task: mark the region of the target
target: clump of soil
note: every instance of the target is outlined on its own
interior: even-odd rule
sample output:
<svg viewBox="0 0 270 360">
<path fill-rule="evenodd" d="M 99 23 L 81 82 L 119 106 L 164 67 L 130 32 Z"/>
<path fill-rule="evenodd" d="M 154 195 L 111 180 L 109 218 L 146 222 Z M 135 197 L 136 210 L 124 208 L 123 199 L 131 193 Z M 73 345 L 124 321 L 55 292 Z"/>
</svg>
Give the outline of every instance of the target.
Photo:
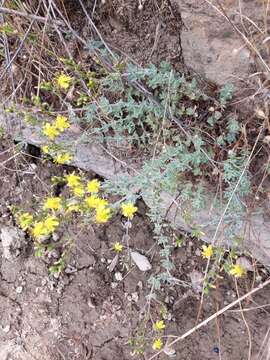
<svg viewBox="0 0 270 360">
<path fill-rule="evenodd" d="M 132 348 L 127 344 L 139 334 L 135 331 L 141 325 L 147 310 L 153 320 L 159 319 L 165 308 L 166 335 L 181 335 L 196 324 L 200 300 L 200 294 L 197 288 L 191 284 L 191 278 L 202 276 L 205 265 L 198 249 L 202 246 L 197 240 L 187 239 L 182 247 L 174 250 L 173 259 L 176 266 L 175 276 L 184 282 L 179 286 L 166 286 L 159 291 L 148 307 L 147 296 L 151 292 L 148 283 L 149 275 L 159 272 L 159 247 L 154 242 L 149 222 L 145 214 L 145 207 L 141 202 L 131 230 L 130 248 L 148 255 L 153 269 L 145 274 L 133 266 L 128 270 L 120 262 L 111 273 L 108 268 L 115 254 L 112 250 L 113 242 L 121 241 L 124 231 L 120 214 L 112 219 L 110 223 L 104 226 L 90 226 L 87 230 L 78 232 L 73 226 L 72 230 L 77 236 L 66 269 L 59 277 L 48 274 L 48 264 L 43 259 L 35 258 L 31 239 L 26 237 L 23 246 L 13 259 L 6 259 L 0 244 L 0 272 L 1 276 L 0 295 L 0 348 L 1 360 L 26 360 L 30 359 L 55 360 L 67 359 L 71 360 L 92 359 L 98 360 L 121 359 L 130 359 Z M 0 152 L 1 175 L 0 188 L 0 227 L 17 227 L 9 209 L 10 204 L 30 209 L 35 207 L 34 198 L 38 202 L 47 192 L 50 185 L 50 177 L 64 173 L 64 168 L 28 155 L 15 155 L 14 145 L 8 141 L 2 141 Z M 231 360 L 247 359 L 248 350 L 248 331 L 239 309 L 235 308 L 175 346 L 177 356 L 185 359 L 204 360 L 221 358 Z M 251 335 L 252 355 L 258 354 L 264 337 L 267 333 L 270 316 L 267 306 L 269 295 L 269 289 L 265 289 L 241 305 L 248 310 L 244 314 Z M 236 298 L 237 294 L 234 282 L 226 278 L 221 280 L 216 289 L 205 298 L 199 320 L 206 318 Z M 146 353 L 139 358 L 148 359 L 152 352 L 151 323 L 148 322 L 145 338 L 146 346 Z M 251 276 L 239 282 L 239 294 L 243 294 L 254 286 L 254 277 Z M 161 355 L 158 359 L 166 359 L 166 355 Z"/>
</svg>

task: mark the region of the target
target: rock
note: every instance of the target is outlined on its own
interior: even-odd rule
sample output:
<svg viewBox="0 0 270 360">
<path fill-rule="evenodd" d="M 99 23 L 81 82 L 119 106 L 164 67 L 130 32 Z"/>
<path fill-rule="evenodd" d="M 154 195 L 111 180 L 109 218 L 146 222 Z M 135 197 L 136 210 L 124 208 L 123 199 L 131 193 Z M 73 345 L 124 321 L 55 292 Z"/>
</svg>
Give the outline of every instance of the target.
<svg viewBox="0 0 270 360">
<path fill-rule="evenodd" d="M 179 7 L 185 27 L 181 34 L 183 54 L 185 61 L 192 69 L 212 82 L 222 85 L 229 81 L 236 82 L 241 78 L 246 78 L 249 74 L 250 66 L 253 62 L 252 55 L 244 41 L 225 18 L 221 12 L 219 12 L 205 0 L 173 0 Z M 255 0 L 253 1 L 244 1 L 241 6 L 243 14 L 252 20 L 256 23 L 262 20 L 260 12 L 254 10 L 260 7 L 259 1 Z M 238 3 L 227 0 L 222 2 L 225 10 L 231 20 L 236 26 L 241 28 L 241 17 L 236 15 L 238 10 Z"/>
<path fill-rule="evenodd" d="M 19 294 L 21 294 L 23 290 L 23 287 L 22 286 L 18 286 L 16 289 L 16 293 Z"/>
<path fill-rule="evenodd" d="M 1 228 L 1 233 L 0 237 L 2 242 L 3 252 L 3 257 L 7 260 L 11 260 L 17 257 L 19 254 L 25 243 L 25 237 L 23 232 L 17 228 L 15 227 L 9 227 L 5 226 Z"/>
<path fill-rule="evenodd" d="M 73 149 L 76 143 L 75 156 L 71 164 L 87 171 L 94 171 L 99 175 L 109 179 L 120 178 L 126 175 L 133 176 L 132 170 L 128 175 L 126 170 L 119 162 L 115 162 L 102 148 L 95 145 L 94 149 L 90 143 L 80 143 L 81 134 L 69 132 L 64 136 L 57 139 L 59 144 L 67 146 Z M 215 191 L 208 183 L 202 184 L 205 187 L 207 196 L 205 205 L 197 213 L 189 224 L 185 221 L 185 217 L 179 212 L 173 202 L 176 194 L 170 194 L 163 191 L 160 207 L 167 210 L 167 220 L 172 222 L 174 226 L 190 234 L 193 225 L 200 225 L 204 234 L 201 238 L 204 242 L 212 243 L 214 235 L 216 232 L 216 224 L 212 218 L 219 219 L 226 205 L 222 204 L 213 205 L 215 201 Z M 264 208 L 258 206 L 253 213 L 249 212 L 243 214 L 242 219 L 239 220 L 239 233 L 243 239 L 240 250 L 247 250 L 258 260 L 266 266 L 270 266 L 270 247 L 269 242 L 270 220 L 267 216 Z M 44 145 L 47 141 L 40 134 L 40 128 L 24 124 L 22 118 L 13 114 L 6 114 L 0 107 L 0 124 L 14 139 L 18 137 L 31 144 L 38 146 Z M 215 237 L 218 246 L 228 247 L 228 239 L 224 237 L 222 225 Z M 140 170 L 140 165 L 131 159 L 129 164 L 135 169 Z M 151 206 L 151 200 L 144 197 L 144 200 L 147 206 Z M 5 253 L 7 257 L 11 256 L 9 245 Z M 100 260 L 104 264 L 106 260 L 103 256 Z M 248 221 L 249 226 L 246 226 Z"/>
<path fill-rule="evenodd" d="M 146 256 L 143 255 L 135 251 L 132 251 L 131 253 L 131 257 L 133 261 L 136 265 L 141 271 L 147 271 L 151 269 L 152 267 L 152 266 Z"/>
<path fill-rule="evenodd" d="M 203 288 L 203 280 L 204 278 L 202 273 L 196 270 L 194 270 L 189 274 L 191 281 L 191 283 L 193 288 L 196 293 L 201 293 Z"/>
<path fill-rule="evenodd" d="M 11 327 L 10 326 L 9 324 L 7 325 L 3 327 L 2 326 L 2 330 L 4 333 L 8 333 L 9 332 Z"/>
<path fill-rule="evenodd" d="M 114 276 L 115 276 L 115 280 L 118 281 L 122 281 L 123 279 L 123 277 L 121 273 L 120 272 L 116 272 Z"/>
</svg>

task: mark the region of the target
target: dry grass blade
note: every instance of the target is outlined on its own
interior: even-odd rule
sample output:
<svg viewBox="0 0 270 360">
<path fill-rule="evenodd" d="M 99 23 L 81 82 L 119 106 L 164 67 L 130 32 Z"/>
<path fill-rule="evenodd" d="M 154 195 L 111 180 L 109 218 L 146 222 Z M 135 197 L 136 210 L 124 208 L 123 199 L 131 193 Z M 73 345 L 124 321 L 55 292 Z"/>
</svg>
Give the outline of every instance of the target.
<svg viewBox="0 0 270 360">
<path fill-rule="evenodd" d="M 47 18 L 33 14 L 30 14 L 12 9 L 1 7 L 0 8 L 0 13 L 4 14 L 13 15 L 24 17 L 32 20 L 44 23 L 48 22 L 53 24 L 56 25 L 64 25 L 64 23 L 60 20 L 47 19 Z"/>
</svg>

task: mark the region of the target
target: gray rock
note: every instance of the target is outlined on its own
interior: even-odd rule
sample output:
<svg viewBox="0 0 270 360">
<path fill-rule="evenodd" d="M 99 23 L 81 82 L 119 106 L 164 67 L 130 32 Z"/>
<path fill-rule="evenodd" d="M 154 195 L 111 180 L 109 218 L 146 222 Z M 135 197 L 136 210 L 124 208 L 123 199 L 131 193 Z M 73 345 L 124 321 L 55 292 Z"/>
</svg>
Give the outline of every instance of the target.
<svg viewBox="0 0 270 360">
<path fill-rule="evenodd" d="M 17 257 L 19 254 L 25 243 L 25 237 L 23 232 L 17 228 L 15 227 L 11 227 L 3 226 L 1 230 L 1 234 L 0 237 L 2 244 L 3 250 L 3 254 L 2 256 L 7 260 L 11 260 Z"/>
<path fill-rule="evenodd" d="M 189 274 L 189 278 L 190 276 L 192 286 L 195 292 L 198 293 L 202 292 L 203 286 L 203 280 L 204 278 L 202 273 L 196 270 L 194 270 Z"/>
<path fill-rule="evenodd" d="M 152 266 L 146 256 L 143 255 L 135 251 L 132 251 L 131 253 L 131 257 L 133 261 L 136 265 L 141 271 L 147 271 L 151 269 L 152 267 Z"/>
</svg>

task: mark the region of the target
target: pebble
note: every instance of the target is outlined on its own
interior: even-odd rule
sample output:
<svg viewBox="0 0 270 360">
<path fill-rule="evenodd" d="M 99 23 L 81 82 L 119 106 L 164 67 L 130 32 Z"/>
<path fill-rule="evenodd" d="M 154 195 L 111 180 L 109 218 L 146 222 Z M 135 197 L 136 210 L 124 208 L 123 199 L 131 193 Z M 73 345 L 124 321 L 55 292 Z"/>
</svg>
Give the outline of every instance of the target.
<svg viewBox="0 0 270 360">
<path fill-rule="evenodd" d="M 4 333 L 8 333 L 10 330 L 10 325 L 9 324 L 7 325 L 6 326 L 2 328 L 2 330 Z"/>
<path fill-rule="evenodd" d="M 17 294 L 21 294 L 23 290 L 23 288 L 24 287 L 20 286 L 16 288 L 16 292 Z"/>
<path fill-rule="evenodd" d="M 147 271 L 151 269 L 152 267 L 152 266 L 149 261 L 147 257 L 135 251 L 132 251 L 131 253 L 131 257 L 133 261 L 141 271 Z"/>
<path fill-rule="evenodd" d="M 123 279 L 123 277 L 121 273 L 119 272 L 117 272 L 114 274 L 116 281 L 122 281 Z"/>
<path fill-rule="evenodd" d="M 131 294 L 131 297 L 134 302 L 138 302 L 139 297 L 137 292 L 135 292 Z"/>
<path fill-rule="evenodd" d="M 111 286 L 114 290 L 118 285 L 118 283 L 114 282 L 113 283 L 112 281 Z"/>
</svg>

